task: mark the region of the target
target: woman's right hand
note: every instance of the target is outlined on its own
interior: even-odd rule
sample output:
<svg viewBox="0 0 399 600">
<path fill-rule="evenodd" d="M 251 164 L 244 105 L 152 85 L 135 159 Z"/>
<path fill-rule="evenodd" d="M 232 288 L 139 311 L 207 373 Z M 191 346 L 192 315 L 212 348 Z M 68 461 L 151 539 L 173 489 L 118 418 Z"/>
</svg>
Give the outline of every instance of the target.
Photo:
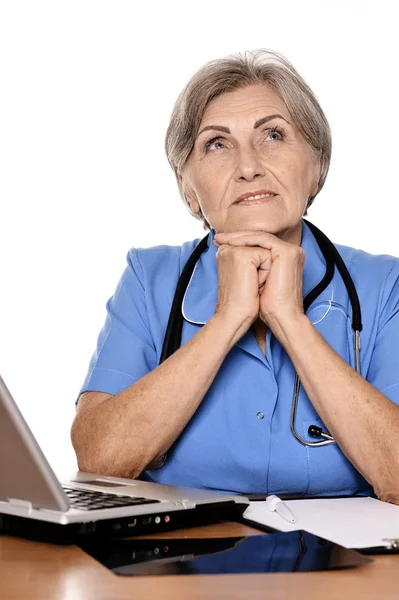
<svg viewBox="0 0 399 600">
<path fill-rule="evenodd" d="M 214 314 L 223 314 L 237 325 L 239 336 L 236 341 L 242 337 L 258 317 L 260 310 L 260 294 L 263 289 L 271 264 L 270 251 L 257 246 L 235 246 L 227 244 L 214 243 L 218 248 L 216 255 L 218 274 L 218 301 Z"/>
</svg>

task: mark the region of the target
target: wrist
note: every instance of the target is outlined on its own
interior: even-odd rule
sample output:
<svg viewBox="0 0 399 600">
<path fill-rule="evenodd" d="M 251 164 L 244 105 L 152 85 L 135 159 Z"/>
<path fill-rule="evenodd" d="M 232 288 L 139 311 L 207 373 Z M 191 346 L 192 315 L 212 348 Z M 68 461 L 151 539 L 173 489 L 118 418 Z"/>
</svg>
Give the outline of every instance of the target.
<svg viewBox="0 0 399 600">
<path fill-rule="evenodd" d="M 254 319 L 247 319 L 244 321 L 233 313 L 217 312 L 211 318 L 208 322 L 210 325 L 220 329 L 229 340 L 229 344 L 230 348 L 244 335 L 251 325 Z"/>
<path fill-rule="evenodd" d="M 273 333 L 284 347 L 286 347 L 290 336 L 295 329 L 302 328 L 308 326 L 311 322 L 304 312 L 291 312 L 290 313 L 286 313 L 276 316 L 268 317 L 268 324 Z"/>
</svg>

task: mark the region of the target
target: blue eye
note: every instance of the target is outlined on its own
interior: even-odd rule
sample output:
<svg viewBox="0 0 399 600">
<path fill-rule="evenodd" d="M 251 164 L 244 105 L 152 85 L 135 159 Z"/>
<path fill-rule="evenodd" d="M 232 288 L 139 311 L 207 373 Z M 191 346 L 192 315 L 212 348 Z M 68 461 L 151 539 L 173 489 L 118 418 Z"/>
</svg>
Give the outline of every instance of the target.
<svg viewBox="0 0 399 600">
<path fill-rule="evenodd" d="M 268 129 L 263 132 L 264 133 L 268 133 L 268 137 L 271 135 L 275 134 L 279 136 L 278 138 L 273 141 L 283 141 L 285 137 L 284 131 L 277 127 L 277 126 L 272 129 Z M 206 154 L 209 151 L 211 146 L 216 143 L 220 143 L 223 147 L 222 137 L 214 137 L 204 144 L 203 148 Z M 215 150 L 221 149 L 223 148 L 215 148 Z"/>
<path fill-rule="evenodd" d="M 223 138 L 218 137 L 214 137 L 216 138 L 213 138 L 207 142 L 205 143 L 204 148 L 205 151 L 208 151 L 211 145 L 213 145 L 213 143 L 217 142 L 222 143 L 219 141 Z"/>
<path fill-rule="evenodd" d="M 269 135 L 276 134 L 277 134 L 281 137 L 275 141 L 279 141 L 283 139 L 284 139 L 284 135 L 283 131 L 280 128 L 276 127 L 275 128 L 267 130 L 268 133 L 269 131 Z"/>
</svg>

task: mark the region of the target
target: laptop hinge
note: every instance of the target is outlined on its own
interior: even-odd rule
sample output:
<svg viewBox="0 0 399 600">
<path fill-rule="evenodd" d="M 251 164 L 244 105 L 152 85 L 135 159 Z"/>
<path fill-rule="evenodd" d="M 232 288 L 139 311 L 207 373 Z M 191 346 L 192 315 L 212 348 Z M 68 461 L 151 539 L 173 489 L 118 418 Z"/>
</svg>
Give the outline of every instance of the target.
<svg viewBox="0 0 399 600">
<path fill-rule="evenodd" d="M 8 502 L 12 505 L 14 506 L 30 510 L 34 509 L 32 503 L 26 500 L 12 498 L 8 498 Z"/>
</svg>

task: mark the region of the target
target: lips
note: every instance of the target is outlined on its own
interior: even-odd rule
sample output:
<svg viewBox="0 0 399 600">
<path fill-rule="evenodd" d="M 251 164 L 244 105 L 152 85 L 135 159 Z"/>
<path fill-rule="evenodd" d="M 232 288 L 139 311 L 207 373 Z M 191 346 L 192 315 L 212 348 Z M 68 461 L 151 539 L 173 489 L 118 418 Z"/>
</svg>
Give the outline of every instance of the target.
<svg viewBox="0 0 399 600">
<path fill-rule="evenodd" d="M 237 203 L 248 198 L 263 195 L 261 196 L 268 195 L 277 195 L 274 191 L 270 190 L 255 190 L 257 191 L 248 192 L 238 197 L 235 201 L 235 203 Z"/>
</svg>

